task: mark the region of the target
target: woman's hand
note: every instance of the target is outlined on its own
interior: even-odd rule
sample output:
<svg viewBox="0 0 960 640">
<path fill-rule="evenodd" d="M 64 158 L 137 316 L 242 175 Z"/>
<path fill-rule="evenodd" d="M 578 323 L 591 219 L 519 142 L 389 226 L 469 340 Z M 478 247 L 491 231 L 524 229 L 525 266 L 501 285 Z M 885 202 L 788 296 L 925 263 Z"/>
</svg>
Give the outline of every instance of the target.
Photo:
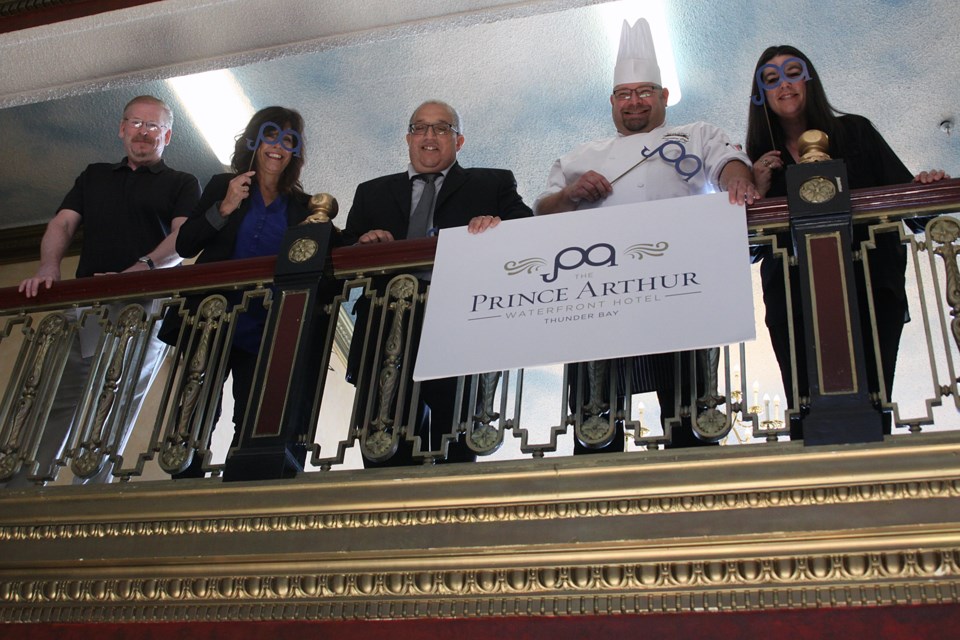
<svg viewBox="0 0 960 640">
<path fill-rule="evenodd" d="M 768 152 L 763 155 L 753 163 L 753 169 L 754 181 L 759 192 L 762 196 L 766 195 L 771 186 L 774 171 L 780 171 L 784 166 L 780 151 L 774 150 Z"/>
<path fill-rule="evenodd" d="M 231 180 L 228 186 L 227 192 L 219 207 L 220 213 L 223 217 L 227 217 L 237 210 L 240 206 L 243 200 L 249 196 L 250 187 L 255 171 L 251 171 L 237 175 Z"/>
</svg>

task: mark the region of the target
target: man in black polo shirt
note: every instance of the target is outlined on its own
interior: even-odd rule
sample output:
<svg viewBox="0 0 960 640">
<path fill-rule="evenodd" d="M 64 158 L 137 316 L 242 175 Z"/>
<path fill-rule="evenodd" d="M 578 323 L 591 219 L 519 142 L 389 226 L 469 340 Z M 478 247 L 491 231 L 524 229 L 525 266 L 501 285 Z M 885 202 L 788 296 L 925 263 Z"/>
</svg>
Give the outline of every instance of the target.
<svg viewBox="0 0 960 640">
<path fill-rule="evenodd" d="M 78 227 L 85 226 L 76 278 L 112 273 L 141 271 L 174 266 L 181 261 L 175 250 L 176 232 L 196 205 L 200 194 L 199 183 L 194 176 L 168 168 L 160 157 L 172 138 L 173 113 L 165 103 L 153 96 L 137 96 L 126 105 L 118 131 L 127 154 L 119 163 L 92 163 L 81 174 L 48 225 L 41 243 L 41 261 L 37 274 L 21 282 L 19 288 L 28 298 L 36 296 L 41 286 L 48 289 L 61 278 L 60 263 Z M 32 469 L 27 464 L 6 486 L 23 486 L 49 477 L 51 461 L 60 456 L 85 384 L 99 337 L 99 324 L 89 317 L 80 327 L 78 344 L 74 345 L 35 457 L 40 467 Z M 125 444 L 147 390 L 163 358 L 166 346 L 156 339 L 155 330 L 147 345 L 146 354 L 125 424 L 120 427 L 121 433 L 110 441 L 119 453 Z M 84 481 L 106 481 L 113 466 L 108 462 Z M 113 321 L 121 305 L 115 305 L 110 314 Z M 144 303 L 148 312 L 155 311 L 149 301 Z"/>
</svg>

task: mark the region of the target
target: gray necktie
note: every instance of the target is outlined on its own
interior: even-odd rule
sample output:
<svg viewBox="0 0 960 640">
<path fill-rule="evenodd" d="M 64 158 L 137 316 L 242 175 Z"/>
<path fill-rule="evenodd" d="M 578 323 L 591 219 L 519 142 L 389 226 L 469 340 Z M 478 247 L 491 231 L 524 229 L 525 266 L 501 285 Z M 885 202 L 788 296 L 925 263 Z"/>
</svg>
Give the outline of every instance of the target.
<svg viewBox="0 0 960 640">
<path fill-rule="evenodd" d="M 418 174 L 413 177 L 414 180 L 424 180 L 424 185 L 423 190 L 418 203 L 410 218 L 407 235 L 407 239 L 427 237 L 429 229 L 429 223 L 432 212 L 436 194 L 435 180 L 442 174 L 432 173 L 426 174 Z"/>
</svg>

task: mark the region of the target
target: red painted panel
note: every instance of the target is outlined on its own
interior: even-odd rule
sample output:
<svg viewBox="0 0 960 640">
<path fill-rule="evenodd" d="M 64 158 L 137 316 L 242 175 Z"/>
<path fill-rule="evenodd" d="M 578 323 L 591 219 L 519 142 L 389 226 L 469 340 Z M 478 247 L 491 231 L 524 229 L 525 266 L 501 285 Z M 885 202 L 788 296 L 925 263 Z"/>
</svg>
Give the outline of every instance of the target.
<svg viewBox="0 0 960 640">
<path fill-rule="evenodd" d="M 822 374 L 820 393 L 846 393 L 855 391 L 854 359 L 849 335 L 850 326 L 844 289 L 844 274 L 839 235 L 813 238 L 808 241 L 810 266 L 812 273 L 811 285 L 815 292 L 814 297 L 816 301 L 815 318 L 819 340 L 817 347 L 820 353 Z"/>
<path fill-rule="evenodd" d="M 279 301 L 280 308 L 269 367 L 264 383 L 261 403 L 254 432 L 254 437 L 279 435 L 284 406 L 288 397 L 291 376 L 298 345 L 303 326 L 304 314 L 309 295 L 305 292 L 284 293 Z"/>
</svg>

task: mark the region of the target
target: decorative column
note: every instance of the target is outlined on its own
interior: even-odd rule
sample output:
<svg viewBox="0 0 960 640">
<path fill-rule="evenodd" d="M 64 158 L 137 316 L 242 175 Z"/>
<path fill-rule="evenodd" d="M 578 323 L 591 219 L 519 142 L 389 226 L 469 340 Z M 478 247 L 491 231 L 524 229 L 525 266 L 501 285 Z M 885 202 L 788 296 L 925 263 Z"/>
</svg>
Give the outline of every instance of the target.
<svg viewBox="0 0 960 640">
<path fill-rule="evenodd" d="M 788 167 L 787 182 L 792 235 L 799 267 L 808 377 L 810 393 L 809 414 L 803 418 L 803 437 L 806 445 L 866 442 L 883 440 L 882 415 L 872 404 L 867 384 L 857 289 L 852 256 L 852 216 L 845 164 L 840 160 L 831 160 L 826 152 L 829 148 L 827 134 L 812 129 L 804 133 L 799 140 L 800 164 Z"/>
</svg>

